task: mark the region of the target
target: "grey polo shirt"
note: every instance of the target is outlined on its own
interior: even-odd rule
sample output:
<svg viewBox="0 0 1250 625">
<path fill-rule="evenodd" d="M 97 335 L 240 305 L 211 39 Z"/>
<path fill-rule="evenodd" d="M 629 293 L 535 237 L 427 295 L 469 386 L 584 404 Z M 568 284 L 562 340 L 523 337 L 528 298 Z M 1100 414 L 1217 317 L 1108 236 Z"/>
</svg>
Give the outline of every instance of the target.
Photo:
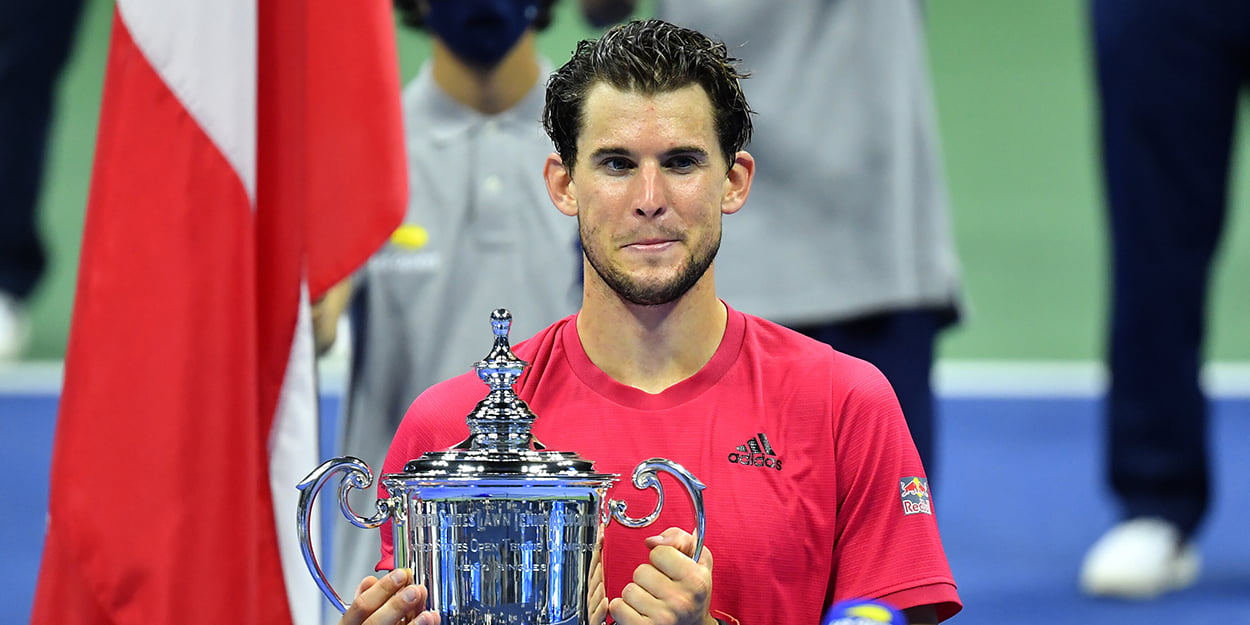
<svg viewBox="0 0 1250 625">
<path fill-rule="evenodd" d="M 412 399 L 432 384 L 467 371 L 490 351 L 493 339 L 488 318 L 494 308 L 510 308 L 514 317 L 511 335 L 513 345 L 576 309 L 580 302 L 581 256 L 576 246 L 577 220 L 559 213 L 548 198 L 542 174 L 544 160 L 553 149 L 540 124 L 545 81 L 540 79 L 519 105 L 501 114 L 485 116 L 454 101 L 435 85 L 427 64 L 403 93 L 411 198 L 403 227 L 358 273 L 352 311 L 353 359 L 339 452 L 360 457 L 379 472 L 392 437 Z M 332 556 L 333 580 L 340 594 L 352 592 L 361 577 L 372 572 L 379 555 L 377 532 L 360 530 L 337 518 Z M 352 499 L 362 513 L 372 512 L 372 494 Z"/>
<path fill-rule="evenodd" d="M 757 158 L 757 173 L 748 202 L 740 212 L 725 218 L 722 244 L 716 263 L 717 293 L 738 309 L 784 323 L 815 323 L 905 308 L 954 306 L 960 298 L 959 269 L 953 243 L 928 72 L 920 2 L 913 0 L 659 0 L 659 16 L 723 40 L 753 76 L 742 82 L 749 102 L 757 112 L 754 137 L 747 149 Z"/>
</svg>

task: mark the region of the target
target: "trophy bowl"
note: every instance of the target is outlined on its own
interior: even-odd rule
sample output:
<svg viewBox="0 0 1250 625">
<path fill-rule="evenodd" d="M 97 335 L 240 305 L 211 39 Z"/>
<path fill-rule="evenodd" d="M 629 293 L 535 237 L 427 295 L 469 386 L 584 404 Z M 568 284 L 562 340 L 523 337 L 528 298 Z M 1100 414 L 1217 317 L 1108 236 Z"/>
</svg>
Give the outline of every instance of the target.
<svg viewBox="0 0 1250 625">
<path fill-rule="evenodd" d="M 625 502 L 608 499 L 607 492 L 621 476 L 594 472 L 593 462 L 571 452 L 548 450 L 530 434 L 535 416 L 512 388 L 527 364 L 512 354 L 508 342 L 511 314 L 499 308 L 490 315 L 495 344 L 486 358 L 474 365 L 478 375 L 490 388 L 486 396 L 467 417 L 470 437 L 451 449 L 426 453 L 406 463 L 403 472 L 383 475 L 380 480 L 389 496 L 377 500 L 376 513 L 367 518 L 356 513 L 347 502 L 350 490 L 371 487 L 374 474 L 362 460 L 346 455 L 321 464 L 300 483 L 297 529 L 305 561 L 319 588 L 341 613 L 347 607 L 324 575 L 313 551 L 309 521 L 318 491 L 337 474 L 340 509 L 347 520 L 361 529 L 376 529 L 391 521 L 395 568 L 412 568 L 415 581 L 428 589 L 427 608 L 438 612 L 446 625 L 591 625 L 589 598 L 603 581 L 591 579 L 600 557 L 604 527 L 613 519 L 632 529 L 653 524 L 664 506 L 664 491 L 657 474 L 669 473 L 685 488 L 695 510 L 695 561 L 701 555 L 704 532 L 703 484 L 677 463 L 659 457 L 641 461 L 631 479 L 635 488 L 656 490 L 656 507 L 641 519 L 627 515 Z"/>
</svg>

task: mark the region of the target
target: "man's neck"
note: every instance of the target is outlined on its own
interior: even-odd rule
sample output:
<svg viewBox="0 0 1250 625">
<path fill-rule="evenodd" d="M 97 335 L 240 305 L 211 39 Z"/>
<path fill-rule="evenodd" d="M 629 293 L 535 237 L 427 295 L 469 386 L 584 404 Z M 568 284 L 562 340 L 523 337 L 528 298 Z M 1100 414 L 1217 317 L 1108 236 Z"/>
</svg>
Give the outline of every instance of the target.
<svg viewBox="0 0 1250 625">
<path fill-rule="evenodd" d="M 510 109 L 519 103 L 529 92 L 539 79 L 539 62 L 535 46 L 535 36 L 533 31 L 527 31 L 518 42 L 498 64 L 488 69 L 477 67 L 464 62 L 435 38 L 433 46 L 432 67 L 434 82 L 451 97 L 462 104 L 484 114 L 493 115 Z"/>
<path fill-rule="evenodd" d="M 625 301 L 596 279 L 599 289 L 589 284 L 576 322 L 579 338 L 588 357 L 596 366 L 618 382 L 652 393 L 658 393 L 692 376 L 711 360 L 722 340 L 727 321 L 727 309 L 715 294 L 711 270 L 699 283 L 677 301 L 659 306 L 639 306 Z"/>
</svg>

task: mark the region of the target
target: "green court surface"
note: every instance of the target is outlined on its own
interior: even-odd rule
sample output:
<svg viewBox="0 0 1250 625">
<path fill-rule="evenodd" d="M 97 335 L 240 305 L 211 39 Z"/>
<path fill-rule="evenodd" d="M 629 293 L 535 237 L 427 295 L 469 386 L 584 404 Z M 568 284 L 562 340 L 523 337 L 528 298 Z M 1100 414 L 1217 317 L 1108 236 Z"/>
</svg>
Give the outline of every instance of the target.
<svg viewBox="0 0 1250 625">
<path fill-rule="evenodd" d="M 940 353 L 944 359 L 1090 361 L 1100 357 L 1105 304 L 1105 244 L 1096 161 L 1095 128 L 1087 23 L 1082 0 L 1001 0 L 944 0 L 928 3 L 930 50 L 959 250 L 965 272 L 971 311 L 961 326 L 947 334 Z M 59 359 L 65 351 L 113 4 L 105 0 L 88 0 L 76 48 L 61 85 L 40 216 L 52 257 L 49 271 L 32 304 L 34 335 L 30 359 Z M 1222 249 L 1212 302 L 1207 354 L 1219 361 L 1250 361 L 1250 123 L 1242 124 L 1229 230 Z M 556 64 L 563 61 L 577 40 L 595 33 L 579 19 L 575 0 L 563 0 L 556 23 L 541 37 L 540 48 Z M 429 47 L 420 35 L 404 32 L 399 39 L 403 77 L 411 77 Z M 1250 122 L 1250 105 L 1241 117 Z"/>
</svg>

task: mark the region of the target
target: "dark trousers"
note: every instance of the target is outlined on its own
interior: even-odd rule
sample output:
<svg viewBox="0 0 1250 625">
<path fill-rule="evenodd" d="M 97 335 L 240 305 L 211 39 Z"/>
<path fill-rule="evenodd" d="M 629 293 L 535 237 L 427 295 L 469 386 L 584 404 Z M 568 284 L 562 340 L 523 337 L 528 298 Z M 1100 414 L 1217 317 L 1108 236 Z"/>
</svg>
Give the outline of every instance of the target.
<svg viewBox="0 0 1250 625">
<path fill-rule="evenodd" d="M 56 82 L 68 55 L 81 7 L 81 0 L 5 0 L 0 7 L 0 291 L 25 299 L 37 284 L 45 265 L 45 252 L 36 228 L 36 207 L 45 159 L 45 150 Z"/>
<path fill-rule="evenodd" d="M 879 314 L 842 322 L 809 326 L 790 326 L 796 330 L 828 344 L 840 351 L 872 363 L 884 374 L 894 390 L 929 478 L 933 481 L 936 470 L 935 443 L 935 403 L 931 382 L 936 339 L 940 330 L 955 318 L 951 311 L 935 309 L 920 309 Z"/>
<path fill-rule="evenodd" d="M 1206 400 L 1199 385 L 1207 297 L 1212 261 L 1226 215 L 1230 161 L 1239 94 L 1250 76 L 1250 4 L 1241 0 L 1092 0 L 1092 18 L 1101 109 L 1101 141 L 1112 254 L 1112 296 L 1109 322 L 1108 475 L 1126 517 L 1159 516 L 1176 523 L 1187 536 L 1196 530 L 1209 505 L 1209 483 Z"/>
</svg>

